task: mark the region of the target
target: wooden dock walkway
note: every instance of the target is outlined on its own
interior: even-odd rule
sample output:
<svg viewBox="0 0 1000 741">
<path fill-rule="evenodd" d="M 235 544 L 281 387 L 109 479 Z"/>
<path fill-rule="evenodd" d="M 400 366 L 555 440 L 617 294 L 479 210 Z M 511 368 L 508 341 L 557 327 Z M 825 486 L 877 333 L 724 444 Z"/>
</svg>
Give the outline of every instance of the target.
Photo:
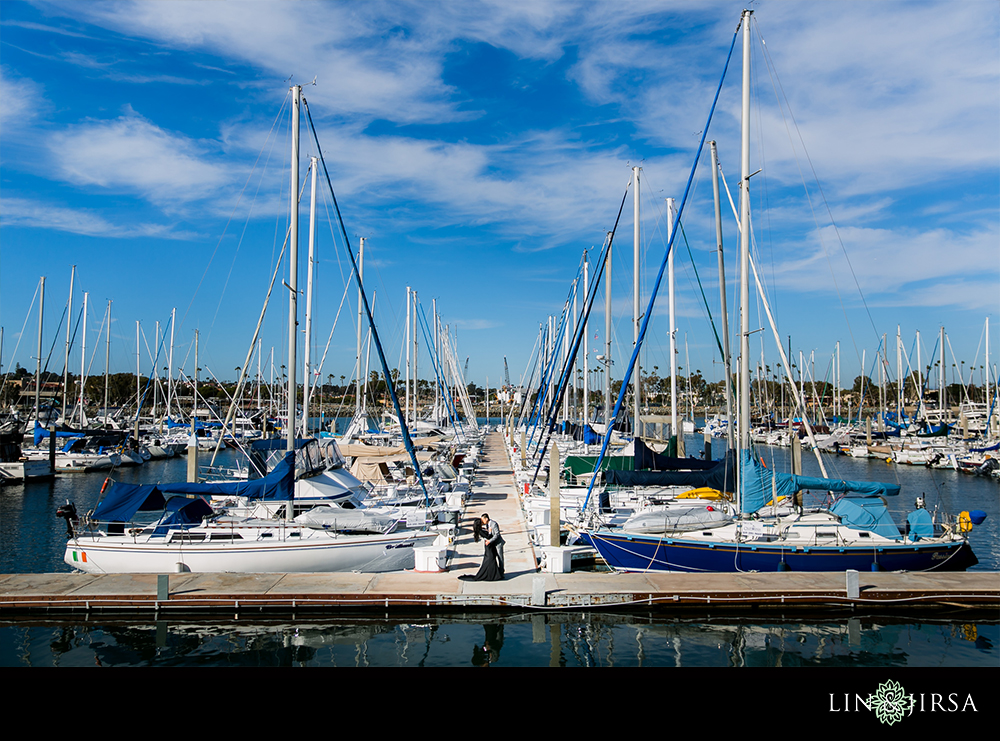
<svg viewBox="0 0 1000 741">
<path fill-rule="evenodd" d="M 482 610 L 566 610 L 609 609 L 673 611 L 788 612 L 891 610 L 979 611 L 1000 609 L 1000 573 L 980 571 L 941 573 L 858 573 L 853 583 L 845 573 L 752 573 L 730 574 L 647 573 L 583 573 L 555 574 L 538 572 L 536 554 L 529 536 L 500 433 L 488 435 L 482 460 L 445 573 L 440 573 L 326 574 L 306 573 L 274 574 L 190 573 L 165 575 L 125 574 L 94 575 L 75 573 L 0 575 L 0 619 L 62 615 L 183 614 L 252 616 L 257 614 L 431 612 Z M 484 546 L 473 542 L 470 522 L 484 512 L 499 523 L 505 540 L 506 581 L 476 582 L 459 579 L 478 571 Z"/>
</svg>

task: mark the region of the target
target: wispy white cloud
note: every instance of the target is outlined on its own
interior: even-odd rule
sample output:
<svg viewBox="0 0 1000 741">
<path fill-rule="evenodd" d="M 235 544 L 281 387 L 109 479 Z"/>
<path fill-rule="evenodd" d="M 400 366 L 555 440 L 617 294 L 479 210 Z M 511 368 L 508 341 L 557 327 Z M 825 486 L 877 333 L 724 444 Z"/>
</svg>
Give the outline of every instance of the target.
<svg viewBox="0 0 1000 741">
<path fill-rule="evenodd" d="M 2 201 L 3 223 L 7 226 L 29 227 L 35 229 L 49 229 L 81 235 L 124 239 L 138 237 L 151 237 L 180 240 L 197 239 L 199 235 L 186 231 L 177 231 L 170 224 L 154 224 L 137 222 L 131 218 L 115 222 L 92 210 L 62 207 L 29 199 L 4 197 Z"/>
<path fill-rule="evenodd" d="M 232 181 L 222 166 L 209 163 L 205 144 L 165 130 L 130 111 L 115 120 L 83 122 L 52 135 L 49 151 L 56 173 L 65 181 L 81 186 L 98 186 L 113 192 L 132 192 L 162 206 L 209 198 L 218 193 L 218 189 Z"/>
<path fill-rule="evenodd" d="M 847 296 L 858 296 L 858 288 L 869 302 L 905 306 L 919 305 L 930 298 L 930 305 L 947 305 L 977 310 L 990 305 L 997 309 L 996 287 L 1000 284 L 1000 266 L 997 261 L 1000 233 L 993 229 L 979 229 L 963 233 L 938 227 L 923 231 L 910 227 L 894 228 L 826 227 L 814 233 L 810 247 L 799 248 L 800 257 L 779 262 L 769 271 L 780 288 L 797 290 L 806 284 L 812 293 L 837 291 Z M 993 285 L 992 290 L 953 290 L 948 287 L 969 279 L 980 285 Z M 842 241 L 850 257 L 849 264 L 841 245 Z"/>
<path fill-rule="evenodd" d="M 5 67 L 0 66 L 0 98 L 3 102 L 0 106 L 0 131 L 9 135 L 11 128 L 24 128 L 38 115 L 38 111 L 43 98 L 41 85 L 32 80 L 18 76 Z"/>
</svg>

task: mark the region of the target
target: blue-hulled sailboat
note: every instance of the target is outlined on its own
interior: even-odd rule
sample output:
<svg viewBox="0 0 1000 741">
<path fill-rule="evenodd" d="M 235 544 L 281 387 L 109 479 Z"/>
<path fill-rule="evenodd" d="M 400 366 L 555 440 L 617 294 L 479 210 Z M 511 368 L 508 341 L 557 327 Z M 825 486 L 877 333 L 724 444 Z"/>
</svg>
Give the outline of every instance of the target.
<svg viewBox="0 0 1000 741">
<path fill-rule="evenodd" d="M 898 485 L 848 481 L 822 477 L 806 477 L 774 472 L 764 466 L 750 444 L 749 299 L 749 21 L 752 10 L 743 14 L 743 107 L 740 206 L 741 311 L 740 402 L 738 409 L 737 505 L 727 512 L 729 517 L 702 518 L 700 527 L 692 529 L 689 522 L 698 521 L 695 507 L 711 510 L 730 507 L 724 503 L 685 504 L 680 517 L 677 506 L 662 507 L 663 525 L 658 529 L 652 526 L 658 512 L 645 515 L 641 528 L 603 526 L 600 511 L 591 511 L 589 525 L 580 531 L 582 541 L 593 546 L 612 569 L 627 571 L 727 572 L 884 570 L 897 571 L 965 570 L 978 562 L 968 542 L 968 532 L 986 516 L 982 512 L 964 513 L 946 522 L 938 521 L 920 505 L 908 516 L 905 530 L 900 530 L 889 515 L 885 497 L 899 495 Z M 809 512 L 802 505 L 803 491 L 826 492 L 835 499 L 831 506 Z M 654 289 L 614 413 L 620 409 L 656 294 Z M 686 191 L 675 220 L 679 221 L 688 196 Z M 698 486 L 686 472 L 685 485 Z M 657 484 L 665 484 L 663 472 L 657 472 Z M 597 468 L 607 448 L 606 438 Z"/>
</svg>

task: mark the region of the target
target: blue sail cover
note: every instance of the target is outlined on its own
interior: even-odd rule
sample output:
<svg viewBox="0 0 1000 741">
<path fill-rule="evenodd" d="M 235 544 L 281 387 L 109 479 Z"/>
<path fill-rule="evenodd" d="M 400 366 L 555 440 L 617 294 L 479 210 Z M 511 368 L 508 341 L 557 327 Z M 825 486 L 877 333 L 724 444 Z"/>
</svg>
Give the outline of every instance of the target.
<svg viewBox="0 0 1000 741">
<path fill-rule="evenodd" d="M 746 514 L 756 512 L 774 497 L 790 497 L 800 490 L 809 489 L 858 494 L 866 497 L 895 496 L 900 493 L 900 485 L 878 482 L 861 482 L 796 475 L 774 472 L 767 468 L 749 451 L 743 451 L 741 465 L 743 487 L 741 502 L 741 511 Z"/>
<path fill-rule="evenodd" d="M 185 483 L 142 485 L 125 484 L 116 482 L 109 487 L 105 497 L 94 511 L 92 518 L 102 522 L 128 522 L 137 511 L 154 511 L 166 508 L 167 500 L 174 496 L 193 498 L 216 496 L 233 496 L 272 500 L 289 500 L 293 498 L 295 469 L 293 453 L 289 453 L 266 477 L 254 480 L 222 483 Z"/>
<path fill-rule="evenodd" d="M 35 447 L 39 446 L 42 441 L 49 438 L 50 434 L 50 430 L 43 427 L 36 421 L 34 425 L 33 440 Z M 64 438 L 71 437 L 76 438 L 83 437 L 85 433 L 80 431 L 62 431 L 56 430 L 56 438 Z"/>
</svg>

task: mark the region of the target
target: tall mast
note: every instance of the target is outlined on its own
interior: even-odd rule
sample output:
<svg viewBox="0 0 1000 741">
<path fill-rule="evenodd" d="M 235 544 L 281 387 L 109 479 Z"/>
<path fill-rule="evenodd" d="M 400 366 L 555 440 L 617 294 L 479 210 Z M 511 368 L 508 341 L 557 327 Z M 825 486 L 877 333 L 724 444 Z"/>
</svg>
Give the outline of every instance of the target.
<svg viewBox="0 0 1000 741">
<path fill-rule="evenodd" d="M 171 322 L 170 345 L 168 356 L 167 391 L 167 401 L 166 412 L 168 419 L 171 415 L 172 409 L 171 405 L 173 396 L 173 358 L 176 315 L 176 308 L 173 308 L 171 314 Z"/>
<path fill-rule="evenodd" d="M 194 337 L 194 373 L 193 396 L 191 416 L 191 432 L 188 447 L 188 459 L 187 478 L 188 482 L 198 482 L 198 444 L 196 431 L 197 419 L 198 397 L 199 367 L 199 330 L 195 330 Z"/>
<path fill-rule="evenodd" d="M 984 400 L 986 404 L 987 422 L 987 429 L 989 429 L 989 416 L 991 413 L 990 401 L 991 403 L 989 376 L 990 378 L 989 349 L 989 319 L 987 315 L 985 326 L 985 333 L 986 337 L 985 346 L 985 367 L 986 371 L 985 382 L 985 393 Z"/>
<path fill-rule="evenodd" d="M 432 336 L 431 340 L 433 344 L 432 352 L 439 368 L 441 363 L 441 353 L 439 335 L 440 334 L 438 316 L 436 309 L 436 297 L 432 301 Z M 434 420 L 435 425 L 442 423 L 441 402 L 441 379 L 435 385 Z"/>
<path fill-rule="evenodd" d="M 609 231 L 607 238 L 608 242 L 605 271 L 605 343 L 604 364 L 605 368 L 604 379 L 604 419 L 606 426 L 606 432 L 611 429 L 612 422 L 611 417 L 611 372 L 612 368 L 611 347 L 611 286 L 612 252 L 611 235 Z"/>
<path fill-rule="evenodd" d="M 139 419 L 139 414 L 141 398 L 141 386 L 140 379 L 141 363 L 140 340 L 140 323 L 138 319 L 136 322 L 136 402 L 137 410 L 134 425 L 134 438 L 138 441 L 140 424 Z"/>
<path fill-rule="evenodd" d="M 917 388 L 918 398 L 915 416 L 915 420 L 919 423 L 922 416 L 924 404 L 923 399 L 923 380 L 922 376 L 923 372 L 922 364 L 920 340 L 920 331 L 917 330 L 915 339 L 917 355 Z"/>
<path fill-rule="evenodd" d="M 585 427 L 588 421 L 589 405 L 589 345 L 588 341 L 589 325 L 589 312 L 588 312 L 583 334 L 583 391 L 582 400 L 583 404 L 582 419 L 582 423 Z M 585 250 L 583 260 L 584 260 L 583 269 L 583 294 L 585 298 L 589 296 L 589 265 L 587 252 Z"/>
<path fill-rule="evenodd" d="M 674 262 L 675 250 L 671 250 L 668 256 L 668 293 L 669 315 L 669 342 L 671 389 L 671 435 L 677 440 L 681 440 L 682 432 L 678 425 L 677 354 L 676 341 Z M 667 240 L 669 244 L 672 235 L 673 225 L 674 199 L 668 197 L 666 204 Z"/>
<path fill-rule="evenodd" d="M 716 142 L 712 140 L 711 145 L 713 177 L 712 175 L 715 208 L 717 247 L 719 272 L 720 297 L 723 341 L 723 356 L 725 378 L 724 382 L 727 418 L 726 431 L 728 446 L 731 450 L 734 446 L 733 405 L 731 382 L 732 376 L 730 342 L 726 289 L 720 193 L 718 176 L 719 170 L 719 163 Z"/>
<path fill-rule="evenodd" d="M 897 325 L 897 338 L 896 338 L 897 352 L 897 423 L 902 424 L 904 405 L 904 384 L 902 360 L 902 349 L 901 330 L 900 325 Z"/>
<path fill-rule="evenodd" d="M 574 279 L 572 291 L 573 299 L 572 311 L 565 324 L 563 348 L 563 363 L 564 367 L 568 366 L 571 335 L 575 337 L 577 329 L 576 323 L 577 319 L 577 294 L 579 283 L 577 279 Z M 564 393 L 563 398 L 563 420 L 569 419 L 569 409 L 570 393 Z M 565 385 L 567 389 L 572 387 L 573 391 L 573 402 L 575 407 L 576 401 L 576 380 L 571 374 L 570 379 L 573 383 Z M 577 368 L 575 358 L 573 372 Z"/>
<path fill-rule="evenodd" d="M 317 181 L 318 157 L 312 157 L 310 162 L 311 178 L 309 237 L 307 268 L 306 317 L 304 348 L 304 357 L 303 434 L 304 438 L 308 436 L 310 387 L 312 382 L 311 349 L 314 258 L 316 215 Z"/>
<path fill-rule="evenodd" d="M 37 356 L 35 380 L 34 414 L 36 422 L 39 420 L 40 400 L 40 380 L 42 357 L 42 346 L 43 324 L 45 283 L 44 275 L 40 280 L 40 291 L 37 348 Z"/>
<path fill-rule="evenodd" d="M 362 382 L 361 377 L 362 371 L 361 364 L 363 321 L 363 297 L 361 286 L 359 285 L 358 298 L 358 324 L 356 354 L 356 369 L 357 367 L 355 410 L 356 415 L 360 413 L 362 408 Z M 361 237 L 359 241 L 359 250 L 358 265 L 359 283 L 363 285 L 364 250 L 365 238 Z"/>
<path fill-rule="evenodd" d="M 112 303 L 109 298 L 107 308 L 106 345 L 106 364 L 105 373 L 104 406 L 104 428 L 108 429 L 109 381 L 110 342 L 111 305 Z"/>
<path fill-rule="evenodd" d="M 940 424 L 944 424 L 947 418 L 946 407 L 946 383 L 945 360 L 945 336 L 943 325 L 940 329 L 940 351 L 939 390 L 939 406 L 941 414 Z"/>
<path fill-rule="evenodd" d="M 157 405 L 159 385 L 159 379 L 156 364 L 158 357 L 158 350 L 160 339 L 160 328 L 159 321 L 156 321 L 155 328 L 155 334 L 153 351 L 151 359 L 152 367 L 153 389 L 154 393 L 152 408 L 154 421 L 157 417 Z M 160 431 L 162 434 L 162 416 L 159 420 Z"/>
<path fill-rule="evenodd" d="M 640 167 L 636 166 L 633 170 L 634 184 L 634 241 L 633 248 L 634 256 L 633 297 L 633 348 L 637 345 L 639 341 L 641 307 L 640 306 L 640 263 L 641 259 L 640 232 Z M 636 355 L 635 367 L 632 374 L 633 386 L 633 435 L 640 435 L 641 371 L 639 355 Z"/>
<path fill-rule="evenodd" d="M 840 351 L 840 341 L 837 341 L 836 346 L 836 373 L 835 396 L 835 415 L 838 419 L 841 413 L 840 406 L 841 382 Z"/>
<path fill-rule="evenodd" d="M 71 342 L 73 297 L 75 276 L 75 264 L 72 268 L 67 313 L 67 324 L 64 363 L 63 393 L 62 404 L 62 412 L 61 417 L 65 422 L 66 416 L 67 398 L 69 366 L 68 367 Z"/>
<path fill-rule="evenodd" d="M 739 448 L 741 459 L 750 447 L 749 353 L 749 249 L 750 239 L 749 216 L 749 189 L 750 167 L 749 156 L 750 136 L 750 17 L 753 11 L 743 10 L 743 65 L 742 88 L 741 145 L 740 221 L 741 225 L 740 242 L 740 396 L 739 421 Z M 743 480 L 740 474 L 739 490 L 739 501 L 742 501 Z"/>
<path fill-rule="evenodd" d="M 411 289 L 407 285 L 406 292 L 406 342 L 405 407 L 405 412 L 404 417 L 410 419 L 411 390 L 410 386 L 411 370 L 411 361 L 412 345 L 411 330 L 412 326 L 411 321 Z"/>
<path fill-rule="evenodd" d="M 85 291 L 83 302 L 83 328 L 81 354 L 81 364 L 80 383 L 78 399 L 79 403 L 80 417 L 79 424 L 81 428 L 85 428 L 84 401 L 84 393 L 86 366 L 86 347 L 87 325 L 88 301 L 89 293 Z"/>
<path fill-rule="evenodd" d="M 419 333 L 417 332 L 418 322 L 418 313 L 419 308 L 417 291 L 415 289 L 413 292 L 413 418 L 415 426 L 419 415 L 419 395 L 418 372 L 419 340 Z"/>
<path fill-rule="evenodd" d="M 287 452 L 294 451 L 296 435 L 296 403 L 297 391 L 296 372 L 297 318 L 297 266 L 298 234 L 299 186 L 299 150 L 301 91 L 301 86 L 292 86 L 292 135 L 291 158 L 290 211 L 289 244 L 289 320 L 288 335 L 289 339 L 288 358 L 288 401 L 286 423 Z M 286 510 L 290 520 L 291 512 Z"/>
</svg>

